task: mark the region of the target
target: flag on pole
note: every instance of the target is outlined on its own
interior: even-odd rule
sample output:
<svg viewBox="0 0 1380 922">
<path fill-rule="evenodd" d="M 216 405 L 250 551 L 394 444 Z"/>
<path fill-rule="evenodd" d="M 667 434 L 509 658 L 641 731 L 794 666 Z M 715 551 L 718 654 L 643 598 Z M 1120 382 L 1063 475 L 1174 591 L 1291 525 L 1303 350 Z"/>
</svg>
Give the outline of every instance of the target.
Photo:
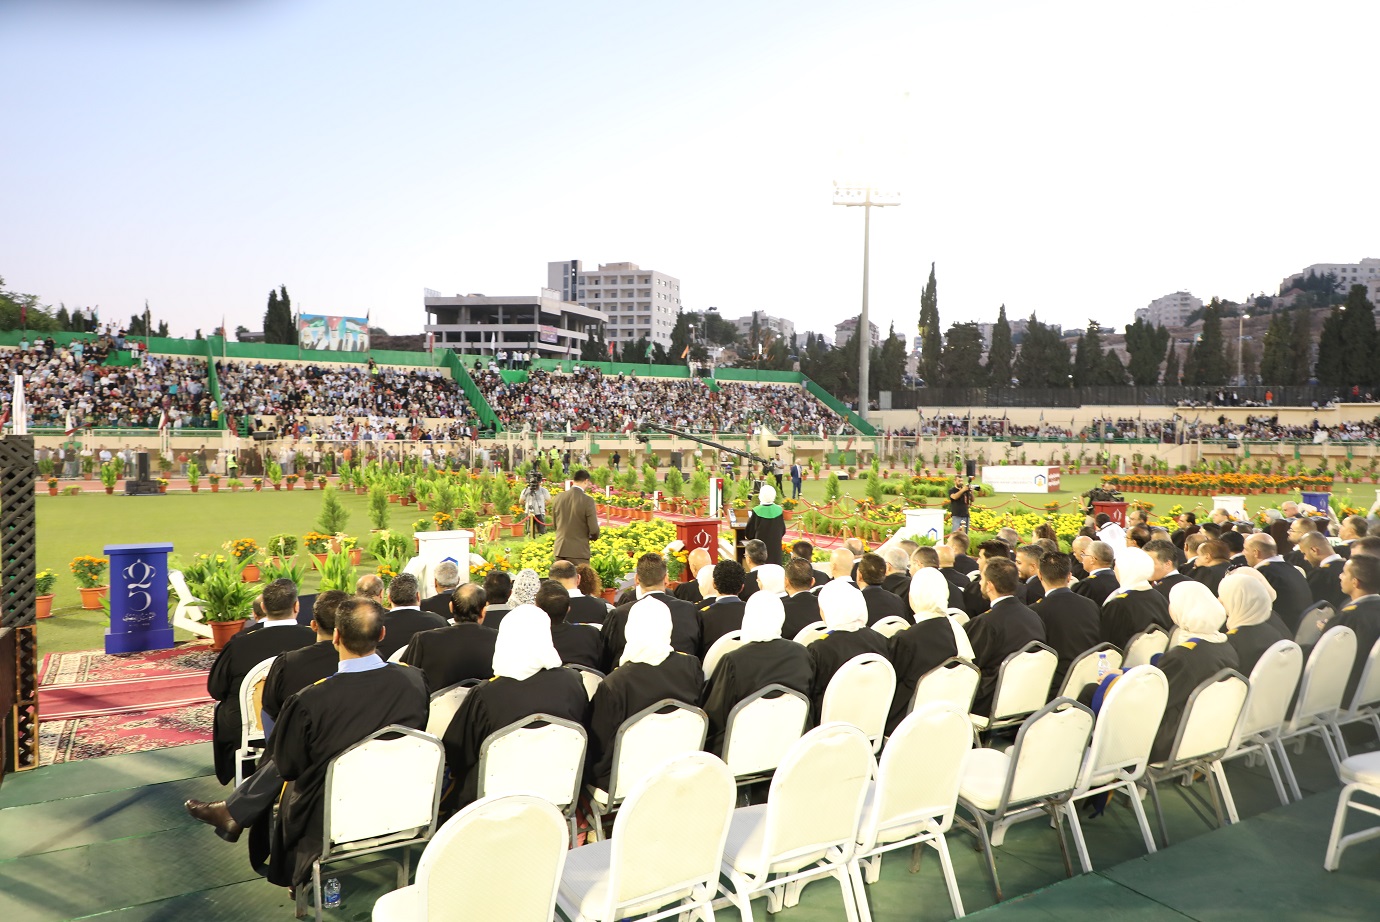
<svg viewBox="0 0 1380 922">
<path fill-rule="evenodd" d="M 168 427 L 168 417 L 167 410 L 163 409 L 161 412 L 158 428 L 160 432 L 164 432 Z"/>
<path fill-rule="evenodd" d="M 615 344 L 611 341 L 607 346 L 608 354 L 611 360 L 614 354 Z"/>
<path fill-rule="evenodd" d="M 687 343 L 681 355 L 681 359 L 683 360 L 687 358 L 690 352 L 690 347 Z"/>
</svg>

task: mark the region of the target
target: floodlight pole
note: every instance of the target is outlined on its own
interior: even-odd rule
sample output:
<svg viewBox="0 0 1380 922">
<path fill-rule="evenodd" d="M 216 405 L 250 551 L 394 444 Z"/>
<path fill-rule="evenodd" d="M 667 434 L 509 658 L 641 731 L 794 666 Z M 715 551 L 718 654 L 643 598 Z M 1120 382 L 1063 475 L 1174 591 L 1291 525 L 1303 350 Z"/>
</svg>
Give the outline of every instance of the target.
<svg viewBox="0 0 1380 922">
<path fill-rule="evenodd" d="M 858 413 L 865 420 L 869 407 L 870 381 L 870 332 L 869 309 L 870 242 L 870 211 L 872 207 L 883 207 L 900 204 L 899 195 L 884 193 L 870 186 L 863 187 L 841 186 L 835 183 L 834 204 L 849 207 L 864 207 L 864 243 L 861 312 L 855 333 L 859 344 L 859 390 Z"/>
</svg>

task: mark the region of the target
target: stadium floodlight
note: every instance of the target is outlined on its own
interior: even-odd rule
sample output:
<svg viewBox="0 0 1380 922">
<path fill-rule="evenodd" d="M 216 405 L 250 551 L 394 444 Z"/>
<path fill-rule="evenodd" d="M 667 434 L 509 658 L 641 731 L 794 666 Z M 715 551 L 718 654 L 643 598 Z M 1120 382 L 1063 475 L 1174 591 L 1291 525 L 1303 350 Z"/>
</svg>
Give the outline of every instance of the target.
<svg viewBox="0 0 1380 922">
<path fill-rule="evenodd" d="M 840 183 L 835 181 L 833 204 L 848 207 L 862 207 L 864 211 L 864 242 L 861 310 L 855 334 L 859 338 L 859 390 L 858 413 L 863 419 L 867 416 L 870 386 L 869 377 L 870 367 L 869 274 L 870 239 L 870 212 L 872 207 L 898 206 L 902 201 L 899 191 L 878 189 L 871 186 Z"/>
</svg>

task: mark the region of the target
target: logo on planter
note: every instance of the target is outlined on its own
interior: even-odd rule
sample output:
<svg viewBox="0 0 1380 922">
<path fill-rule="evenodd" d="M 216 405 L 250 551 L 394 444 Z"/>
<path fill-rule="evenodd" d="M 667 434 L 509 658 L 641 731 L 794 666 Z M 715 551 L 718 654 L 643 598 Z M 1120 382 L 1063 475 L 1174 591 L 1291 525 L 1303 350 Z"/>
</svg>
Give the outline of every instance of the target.
<svg viewBox="0 0 1380 922">
<path fill-rule="evenodd" d="M 124 623 L 139 626 L 149 626 L 155 617 L 152 609 L 153 599 L 151 590 L 159 570 L 143 560 L 137 559 L 121 571 L 126 587 L 126 609 L 123 617 Z"/>
</svg>

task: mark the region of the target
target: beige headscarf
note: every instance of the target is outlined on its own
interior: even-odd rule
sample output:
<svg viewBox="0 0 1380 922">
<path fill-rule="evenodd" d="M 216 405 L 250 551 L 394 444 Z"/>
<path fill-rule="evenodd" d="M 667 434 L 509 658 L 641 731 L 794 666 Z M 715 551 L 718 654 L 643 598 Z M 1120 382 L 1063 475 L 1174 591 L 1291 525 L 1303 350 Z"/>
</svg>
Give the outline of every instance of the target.
<svg viewBox="0 0 1380 922">
<path fill-rule="evenodd" d="M 859 589 L 849 581 L 842 579 L 835 579 L 826 584 L 820 591 L 818 598 L 821 617 L 830 631 L 855 631 L 866 627 L 868 620 L 866 600 Z"/>
<path fill-rule="evenodd" d="M 1226 614 L 1222 605 L 1206 586 L 1195 581 L 1177 583 L 1171 590 L 1169 597 L 1169 613 L 1177 629 L 1173 639 L 1175 643 L 1194 637 L 1210 642 L 1218 643 L 1226 641 L 1226 636 L 1221 630 Z"/>
<path fill-rule="evenodd" d="M 746 604 L 741 629 L 741 638 L 744 643 L 761 642 L 781 639 L 785 616 L 784 606 L 779 596 L 767 591 L 759 591 L 750 596 Z"/>
<path fill-rule="evenodd" d="M 495 676 L 509 677 L 520 681 L 529 678 L 544 669 L 557 668 L 562 665 L 562 660 L 552 644 L 549 617 L 542 609 L 530 604 L 518 606 L 506 614 L 500 624 L 493 655 L 492 665 Z"/>
<path fill-rule="evenodd" d="M 1152 590 L 1149 580 L 1154 571 L 1154 561 L 1145 551 L 1137 547 L 1128 547 L 1120 550 L 1115 557 L 1114 571 L 1119 583 L 1117 593 L 1131 591 Z M 1108 600 L 1114 597 L 1114 593 L 1108 596 Z"/>
<path fill-rule="evenodd" d="M 696 575 L 696 579 L 701 595 L 702 599 L 712 599 L 717 597 L 717 591 L 714 586 L 712 579 L 714 566 L 704 566 Z"/>
<path fill-rule="evenodd" d="M 1218 589 L 1218 596 L 1226 612 L 1226 624 L 1228 630 L 1260 624 L 1268 621 L 1272 614 L 1272 599 L 1269 584 L 1258 571 L 1248 567 L 1243 567 L 1229 573 L 1222 579 Z"/>
<path fill-rule="evenodd" d="M 947 615 L 949 595 L 949 581 L 935 568 L 922 568 L 912 576 L 909 592 L 909 600 L 914 613 L 913 617 L 916 622 Z"/>
<path fill-rule="evenodd" d="M 641 663 L 654 666 L 659 665 L 674 652 L 670 642 L 672 627 L 671 611 L 660 599 L 645 597 L 630 607 L 624 631 L 625 647 L 619 663 Z"/>
</svg>

